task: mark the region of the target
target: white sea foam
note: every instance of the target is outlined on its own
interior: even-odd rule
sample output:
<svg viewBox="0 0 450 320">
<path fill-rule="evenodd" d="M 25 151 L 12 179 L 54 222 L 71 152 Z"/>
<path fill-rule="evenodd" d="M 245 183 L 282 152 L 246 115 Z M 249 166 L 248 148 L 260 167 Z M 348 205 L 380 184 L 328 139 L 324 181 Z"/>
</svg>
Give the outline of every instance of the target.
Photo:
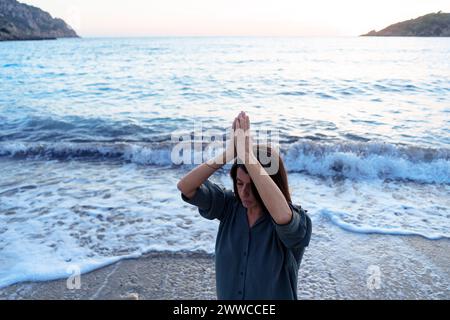
<svg viewBox="0 0 450 320">
<path fill-rule="evenodd" d="M 425 231 L 420 232 L 401 228 L 397 227 L 392 228 L 386 227 L 380 227 L 365 225 L 360 226 L 346 222 L 344 217 L 348 215 L 342 212 L 334 212 L 327 209 L 322 209 L 319 213 L 329 219 L 333 223 L 344 230 L 355 233 L 370 234 L 400 235 L 403 236 L 421 236 L 427 238 L 431 240 L 437 240 L 445 238 L 450 238 L 450 232 L 442 232 L 442 234 L 429 233 Z"/>
<path fill-rule="evenodd" d="M 422 297 L 448 297 L 448 273 L 428 264 L 426 255 L 404 244 L 411 234 L 433 239 L 449 236 L 450 203 L 449 58 L 449 43 L 436 39 L 396 39 L 380 48 L 378 39 L 296 39 L 224 38 L 184 39 L 171 38 L 149 39 L 82 39 L 78 41 L 7 44 L 2 45 L 0 107 L 0 286 L 27 280 L 43 280 L 66 276 L 67 266 L 78 264 L 82 272 L 150 250 L 183 250 L 213 252 L 217 223 L 200 218 L 196 209 L 182 202 L 175 184 L 191 165 L 172 165 L 170 135 L 177 130 L 190 133 L 194 123 L 201 122 L 205 128 L 227 128 L 242 108 L 249 114 L 254 129 L 280 129 L 282 152 L 288 171 L 294 201 L 305 207 L 313 218 L 312 263 L 313 292 L 345 289 L 351 296 L 355 282 L 349 282 L 334 266 L 347 263 L 350 271 L 365 272 L 366 263 L 377 264 L 380 252 L 388 265 L 398 265 L 406 274 L 390 275 L 395 287 L 406 278 L 411 289 L 422 276 L 430 282 L 417 288 Z M 376 250 L 363 243 L 369 237 L 375 240 Z M 399 289 L 394 298 L 411 296 Z M 216 177 L 229 187 L 229 177 Z M 382 234 L 380 242 L 368 233 Z M 389 250 L 385 251 L 385 237 L 389 237 Z M 321 279 L 330 280 L 324 287 Z"/>
<path fill-rule="evenodd" d="M 286 165 L 290 171 L 301 171 L 313 175 L 328 177 L 339 177 L 360 180 L 386 179 L 399 180 L 409 180 L 424 183 L 450 183 L 450 150 L 412 147 L 399 147 L 386 143 L 322 143 L 301 141 L 289 146 L 284 154 Z"/>
<path fill-rule="evenodd" d="M 0 287 L 26 280 L 47 280 L 67 277 L 67 268 L 76 264 L 82 273 L 127 257 L 134 257 L 151 250 L 164 251 L 198 251 L 213 253 L 218 222 L 201 218 L 196 208 L 182 201 L 175 182 L 185 173 L 183 169 L 141 166 L 133 163 L 128 164 L 81 161 L 35 161 L 3 158 L 0 162 L 4 171 L 0 187 Z M 450 233 L 449 200 L 443 200 L 450 190 L 446 185 L 424 185 L 416 183 L 344 180 L 336 182 L 298 173 L 291 173 L 289 177 L 294 201 L 307 209 L 312 218 L 315 228 L 320 224 L 330 222 L 346 232 L 362 234 L 367 233 L 418 235 L 432 239 L 448 237 Z M 218 173 L 212 179 L 230 189 L 232 185 L 229 177 Z"/>
<path fill-rule="evenodd" d="M 335 144 L 306 141 L 302 141 L 282 146 L 281 153 L 289 172 L 304 172 L 314 176 L 347 178 L 357 180 L 389 179 L 394 180 L 408 180 L 423 183 L 450 183 L 450 151 L 446 149 L 437 149 L 413 147 L 401 147 L 385 143 L 355 143 L 343 142 Z M 125 143 L 33 143 L 16 142 L 12 143 L 0 143 L 0 156 L 7 156 L 17 158 L 48 159 L 67 159 L 86 158 L 117 159 L 138 164 L 164 166 L 175 165 L 171 156 L 173 145 L 166 143 L 133 144 Z"/>
</svg>

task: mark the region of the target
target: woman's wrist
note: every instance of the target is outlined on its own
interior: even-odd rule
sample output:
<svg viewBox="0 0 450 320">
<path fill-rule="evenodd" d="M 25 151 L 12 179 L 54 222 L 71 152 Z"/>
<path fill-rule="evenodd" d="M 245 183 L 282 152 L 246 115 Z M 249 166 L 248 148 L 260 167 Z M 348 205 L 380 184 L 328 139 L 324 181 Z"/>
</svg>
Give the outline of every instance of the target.
<svg viewBox="0 0 450 320">
<path fill-rule="evenodd" d="M 256 156 L 253 151 L 254 150 L 252 150 L 248 152 L 246 156 L 249 159 L 249 163 L 252 164 L 257 164 L 259 163 Z"/>
<path fill-rule="evenodd" d="M 211 168 L 217 170 L 221 168 L 225 163 L 226 152 L 220 154 L 214 158 L 210 159 L 204 163 Z"/>
<path fill-rule="evenodd" d="M 210 168 L 214 170 L 217 170 L 221 168 L 222 166 L 223 165 L 218 165 L 210 164 L 207 162 L 203 163 Z"/>
</svg>

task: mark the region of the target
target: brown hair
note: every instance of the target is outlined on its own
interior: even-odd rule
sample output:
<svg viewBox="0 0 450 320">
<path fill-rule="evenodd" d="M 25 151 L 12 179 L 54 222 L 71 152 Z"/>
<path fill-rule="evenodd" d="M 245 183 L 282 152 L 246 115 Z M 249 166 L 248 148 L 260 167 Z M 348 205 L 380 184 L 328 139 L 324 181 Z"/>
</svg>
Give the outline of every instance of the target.
<svg viewBox="0 0 450 320">
<path fill-rule="evenodd" d="M 278 170 L 273 174 L 269 174 L 272 179 L 281 191 L 285 198 L 288 203 L 292 203 L 290 195 L 287 174 L 282 160 L 278 153 L 269 146 L 267 145 L 257 145 L 256 148 L 254 146 L 254 152 L 258 161 L 263 168 L 271 167 L 272 163 L 274 159 L 278 160 Z M 236 159 L 233 165 L 230 170 L 230 175 L 233 181 L 233 186 L 235 195 L 240 203 L 241 201 L 238 191 L 237 186 L 237 172 L 238 168 L 242 168 L 248 175 L 248 172 L 244 164 L 240 163 Z M 256 188 L 252 180 L 251 185 L 252 191 L 255 197 L 266 212 L 267 210 Z M 260 154 L 271 159 L 267 164 L 262 164 L 260 158 Z"/>
</svg>

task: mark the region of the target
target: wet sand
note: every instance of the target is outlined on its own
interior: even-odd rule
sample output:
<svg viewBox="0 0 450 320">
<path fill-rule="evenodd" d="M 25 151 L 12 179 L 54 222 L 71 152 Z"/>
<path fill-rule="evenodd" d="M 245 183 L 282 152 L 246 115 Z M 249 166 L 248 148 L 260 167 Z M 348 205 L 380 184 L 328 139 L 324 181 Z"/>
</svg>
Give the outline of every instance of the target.
<svg viewBox="0 0 450 320">
<path fill-rule="evenodd" d="M 29 282 L 16 284 L 0 290 L 0 299 L 137 299 L 215 299 L 214 258 L 210 255 L 199 253 L 181 253 L 153 252 L 137 259 L 122 260 L 106 267 L 81 275 L 81 284 L 80 289 L 67 290 L 67 279 L 42 282 Z"/>
<path fill-rule="evenodd" d="M 348 241 L 338 244 L 329 239 L 325 241 L 319 237 L 306 252 L 299 272 L 298 291 L 299 299 L 450 299 L 450 240 L 446 239 L 437 241 L 428 240 L 420 237 L 396 237 L 377 235 L 362 235 L 346 234 Z M 29 282 L 16 284 L 0 290 L 0 299 L 216 299 L 214 256 L 202 253 L 189 253 L 151 252 L 139 258 L 124 260 L 81 276 L 81 289 L 68 290 L 66 279 L 43 282 Z M 368 279 L 371 275 L 369 266 L 375 264 L 381 272 L 379 282 L 368 286 Z M 353 254 L 345 256 L 340 253 L 349 251 Z"/>
</svg>

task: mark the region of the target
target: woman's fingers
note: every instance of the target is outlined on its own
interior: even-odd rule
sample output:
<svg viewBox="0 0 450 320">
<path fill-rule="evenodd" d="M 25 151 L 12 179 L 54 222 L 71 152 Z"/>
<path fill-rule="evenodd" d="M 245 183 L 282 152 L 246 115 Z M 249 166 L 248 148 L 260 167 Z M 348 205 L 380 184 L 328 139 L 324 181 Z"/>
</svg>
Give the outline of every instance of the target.
<svg viewBox="0 0 450 320">
<path fill-rule="evenodd" d="M 250 127 L 250 122 L 249 118 L 244 111 L 241 111 L 237 117 L 236 117 L 234 122 L 233 125 L 233 129 L 243 129 L 244 131 L 249 129 Z"/>
<path fill-rule="evenodd" d="M 248 117 L 244 112 L 241 117 L 240 124 L 241 122 L 241 128 L 245 131 L 249 129 L 248 118 Z"/>
<path fill-rule="evenodd" d="M 242 112 L 238 117 L 238 124 L 240 129 L 244 129 L 243 125 L 244 125 L 243 121 L 242 120 Z"/>
</svg>

